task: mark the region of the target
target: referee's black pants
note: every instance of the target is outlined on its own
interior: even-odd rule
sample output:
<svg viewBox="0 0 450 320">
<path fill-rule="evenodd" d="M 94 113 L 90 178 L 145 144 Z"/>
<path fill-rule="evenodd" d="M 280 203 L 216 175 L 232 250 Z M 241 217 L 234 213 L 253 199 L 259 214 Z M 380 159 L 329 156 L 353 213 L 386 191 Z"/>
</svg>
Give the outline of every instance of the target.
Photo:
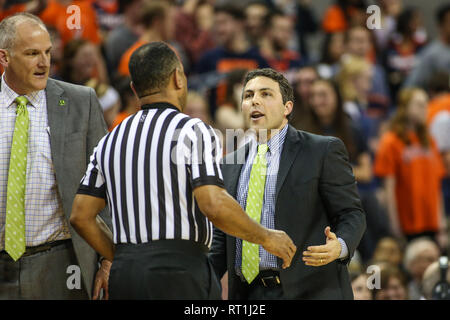
<svg viewBox="0 0 450 320">
<path fill-rule="evenodd" d="M 190 300 L 205 299 L 221 299 L 220 285 L 208 259 L 206 246 L 188 240 L 160 240 L 142 244 L 117 244 L 115 254 L 110 273 L 109 284 L 109 291 L 110 299 L 153 299 L 157 300 L 186 299 Z"/>
</svg>

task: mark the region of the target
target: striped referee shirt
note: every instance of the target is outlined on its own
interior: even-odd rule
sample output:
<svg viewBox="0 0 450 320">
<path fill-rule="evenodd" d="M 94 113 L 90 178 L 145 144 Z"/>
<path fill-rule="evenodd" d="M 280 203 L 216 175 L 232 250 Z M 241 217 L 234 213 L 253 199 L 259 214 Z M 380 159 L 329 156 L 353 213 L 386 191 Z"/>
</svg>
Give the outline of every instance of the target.
<svg viewBox="0 0 450 320">
<path fill-rule="evenodd" d="M 156 240 L 171 239 L 189 240 L 203 244 L 210 248 L 212 241 L 212 224 L 200 211 L 193 195 L 194 188 L 204 185 L 215 185 L 223 187 L 223 178 L 220 167 L 220 160 L 222 152 L 219 140 L 213 129 L 198 119 L 190 118 L 168 103 L 156 103 L 143 106 L 141 111 L 127 118 L 111 132 L 102 138 L 92 154 L 86 173 L 81 182 L 78 193 L 104 198 L 108 202 L 112 216 L 114 243 L 145 243 Z"/>
</svg>

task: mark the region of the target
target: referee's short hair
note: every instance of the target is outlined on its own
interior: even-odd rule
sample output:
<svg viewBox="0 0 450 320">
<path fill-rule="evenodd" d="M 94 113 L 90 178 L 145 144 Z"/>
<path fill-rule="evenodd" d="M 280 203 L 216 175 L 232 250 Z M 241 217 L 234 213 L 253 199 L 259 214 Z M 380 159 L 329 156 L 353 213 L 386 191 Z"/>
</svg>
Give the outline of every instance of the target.
<svg viewBox="0 0 450 320">
<path fill-rule="evenodd" d="M 171 75 L 176 68 L 180 63 L 176 54 L 165 42 L 152 42 L 142 46 L 135 50 L 130 59 L 129 64 L 129 69 L 132 81 L 138 97 L 142 97 L 151 93 L 165 88 L 168 84 Z"/>
</svg>

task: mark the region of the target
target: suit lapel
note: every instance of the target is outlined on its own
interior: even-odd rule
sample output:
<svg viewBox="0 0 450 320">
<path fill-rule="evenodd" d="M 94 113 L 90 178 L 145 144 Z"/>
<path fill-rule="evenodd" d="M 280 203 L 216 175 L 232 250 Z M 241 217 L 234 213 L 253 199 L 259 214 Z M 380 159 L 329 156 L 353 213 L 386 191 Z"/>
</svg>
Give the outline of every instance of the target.
<svg viewBox="0 0 450 320">
<path fill-rule="evenodd" d="M 62 164 L 64 151 L 65 123 L 64 121 L 68 113 L 69 103 L 67 97 L 64 97 L 64 90 L 51 79 L 49 78 L 46 89 L 47 107 L 48 123 L 50 131 L 50 139 L 52 158 L 57 181 L 62 181 L 60 175 L 62 172 L 63 168 Z"/>
<path fill-rule="evenodd" d="M 295 129 L 289 125 L 284 144 L 282 153 L 280 159 L 277 182 L 276 185 L 276 195 L 275 199 L 277 199 L 281 188 L 294 161 L 299 151 L 300 141 L 299 135 Z"/>
<path fill-rule="evenodd" d="M 226 188 L 229 194 L 235 198 L 237 193 L 239 177 L 243 166 L 247 158 L 250 148 L 249 149 L 250 144 L 248 142 L 245 146 L 239 149 L 233 153 L 231 157 L 226 157 L 224 161 L 229 161 L 232 163 L 225 162 L 225 167 L 226 173 L 225 171 L 226 176 L 225 183 Z"/>
</svg>

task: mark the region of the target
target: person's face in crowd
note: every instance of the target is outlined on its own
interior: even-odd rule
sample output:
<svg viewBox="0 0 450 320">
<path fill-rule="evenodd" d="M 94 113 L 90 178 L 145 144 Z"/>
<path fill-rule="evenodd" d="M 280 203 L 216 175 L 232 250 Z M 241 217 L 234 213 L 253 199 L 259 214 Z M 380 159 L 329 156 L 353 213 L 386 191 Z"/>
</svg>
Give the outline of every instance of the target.
<svg viewBox="0 0 450 320">
<path fill-rule="evenodd" d="M 72 79 L 79 83 L 84 83 L 92 77 L 96 64 L 95 62 L 97 58 L 96 49 L 91 43 L 87 43 L 82 45 L 79 49 L 75 55 L 72 60 L 72 68 L 73 72 Z"/>
<path fill-rule="evenodd" d="M 271 23 L 270 35 L 273 41 L 276 50 L 284 50 L 288 48 L 289 43 L 292 38 L 293 34 L 293 23 L 291 19 L 287 16 L 282 16 L 278 15 L 273 17 Z"/>
<path fill-rule="evenodd" d="M 369 31 L 362 27 L 358 28 L 351 29 L 348 37 L 347 48 L 347 52 L 353 55 L 365 58 L 371 48 L 371 44 Z"/>
<path fill-rule="evenodd" d="M 397 266 L 401 263 L 402 259 L 402 253 L 400 247 L 397 242 L 393 239 L 385 238 L 380 240 L 375 250 L 374 255 L 374 261 L 383 261 L 388 262 L 395 266 Z"/>
<path fill-rule="evenodd" d="M 372 300 L 372 294 L 367 285 L 367 276 L 368 275 L 362 274 L 356 278 L 351 284 L 354 297 L 354 300 Z"/>
<path fill-rule="evenodd" d="M 264 20 L 268 12 L 267 8 L 263 5 L 257 4 L 252 4 L 245 9 L 246 21 L 246 25 L 250 35 L 256 37 L 261 35 L 264 28 Z"/>
<path fill-rule="evenodd" d="M 333 89 L 327 82 L 321 81 L 317 81 L 313 84 L 312 88 L 310 101 L 310 105 L 313 111 L 321 122 L 327 122 L 333 119 L 335 114 L 337 110 L 337 97 Z"/>
<path fill-rule="evenodd" d="M 208 121 L 208 111 L 206 103 L 206 101 L 196 96 L 193 97 L 188 94 L 187 102 L 183 112 L 193 118 L 198 118 L 202 120 L 203 122 L 207 123 Z"/>
<path fill-rule="evenodd" d="M 440 252 L 436 246 L 429 246 L 421 251 L 416 257 L 409 265 L 410 272 L 414 279 L 421 281 L 424 273 L 428 266 L 434 262 L 438 260 Z"/>
<path fill-rule="evenodd" d="M 373 71 L 372 67 L 368 67 L 357 74 L 353 77 L 353 84 L 359 96 L 366 96 L 370 91 L 372 87 Z"/>
<path fill-rule="evenodd" d="M 5 75 L 7 84 L 17 93 L 22 95 L 45 89 L 47 82 L 50 68 L 51 52 L 52 46 L 49 34 L 42 26 L 28 21 L 24 21 L 16 26 L 16 36 L 12 48 L 1 52 L 6 54 L 6 59 L 2 59 L 2 64 L 5 69 Z"/>
<path fill-rule="evenodd" d="M 384 300 L 407 300 L 407 290 L 402 283 L 401 280 L 394 276 L 391 276 L 388 281 L 387 286 L 383 291 L 385 291 L 385 296 Z"/>
<path fill-rule="evenodd" d="M 383 10 L 387 15 L 396 17 L 402 10 L 402 0 L 379 0 L 380 6 L 381 6 Z"/>
<path fill-rule="evenodd" d="M 444 17 L 444 19 L 440 27 L 441 34 L 443 39 L 446 43 L 450 44 L 450 12 L 447 12 Z"/>
<path fill-rule="evenodd" d="M 416 90 L 412 96 L 408 104 L 407 109 L 408 118 L 415 124 L 425 124 L 428 100 L 428 96 L 424 91 L 420 90 Z"/>
<path fill-rule="evenodd" d="M 296 85 L 295 89 L 300 98 L 305 101 L 308 102 L 310 98 L 312 86 L 314 82 L 318 79 L 318 76 L 314 69 L 310 68 L 302 68 L 297 72 L 296 77 Z"/>
<path fill-rule="evenodd" d="M 197 8 L 196 13 L 196 21 L 198 26 L 200 30 L 209 31 L 213 28 L 214 24 L 214 6 L 208 3 L 204 3 Z"/>
<path fill-rule="evenodd" d="M 345 50 L 344 39 L 344 33 L 340 32 L 337 32 L 332 35 L 329 46 L 328 47 L 328 53 L 332 60 L 336 62 L 339 61 L 340 57 L 341 57 Z"/>
<path fill-rule="evenodd" d="M 292 111 L 292 102 L 289 101 L 284 104 L 278 83 L 270 78 L 262 76 L 258 76 L 248 81 L 244 88 L 242 106 L 242 110 L 246 127 L 247 128 L 254 129 L 258 134 L 260 129 L 265 129 L 269 130 L 267 133 L 268 140 L 271 135 L 270 129 L 282 129 L 287 122 L 287 115 Z"/>
<path fill-rule="evenodd" d="M 218 12 L 215 16 L 215 28 L 216 40 L 218 44 L 222 45 L 226 45 L 231 42 L 236 35 L 239 30 L 238 25 L 242 24 L 241 23 L 228 14 L 223 12 Z"/>
</svg>

